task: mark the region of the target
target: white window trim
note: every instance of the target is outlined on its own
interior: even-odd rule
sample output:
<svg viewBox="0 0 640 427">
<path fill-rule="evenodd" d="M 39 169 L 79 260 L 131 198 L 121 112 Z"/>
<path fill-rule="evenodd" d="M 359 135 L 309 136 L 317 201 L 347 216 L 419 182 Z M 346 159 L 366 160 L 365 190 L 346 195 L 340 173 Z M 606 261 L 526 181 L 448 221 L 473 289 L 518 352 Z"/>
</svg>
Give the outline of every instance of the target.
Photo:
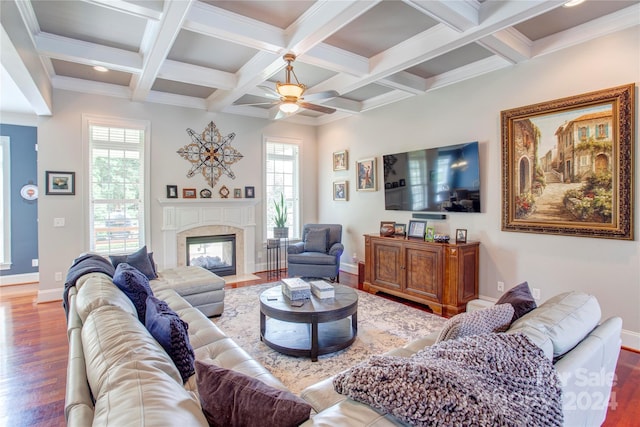
<svg viewBox="0 0 640 427">
<path fill-rule="evenodd" d="M 266 243 L 268 233 L 267 226 L 268 222 L 267 213 L 267 183 L 265 177 L 266 172 L 265 168 L 267 156 L 267 152 L 266 147 L 268 142 L 275 143 L 292 144 L 298 146 L 298 179 L 297 183 L 298 193 L 298 197 L 295 203 L 297 204 L 298 220 L 297 229 L 290 230 L 289 235 L 290 240 L 300 238 L 303 214 L 302 209 L 301 197 L 303 185 L 303 175 L 302 171 L 303 159 L 303 143 L 302 139 L 281 137 L 263 136 L 262 151 L 262 170 L 261 179 L 263 180 L 262 187 L 264 206 L 262 211 L 263 221 L 263 242 Z"/>
<path fill-rule="evenodd" d="M 86 114 L 82 114 L 82 122 L 83 157 L 84 171 L 84 190 L 82 194 L 85 213 L 83 216 L 85 223 L 83 228 L 85 233 L 84 239 L 86 252 L 90 250 L 90 229 L 91 225 L 89 215 L 91 211 L 91 201 L 89 196 L 91 185 L 90 167 L 91 159 L 89 125 L 102 125 L 114 127 L 122 127 L 143 128 L 145 137 L 144 146 L 144 164 L 143 168 L 144 180 L 144 244 L 151 248 L 150 215 L 150 146 L 151 122 L 147 120 L 136 120 L 123 118 Z"/>
<path fill-rule="evenodd" d="M 6 270 L 10 269 L 12 264 L 11 251 L 11 205 L 10 160 L 10 138 L 7 136 L 0 136 L 0 149 L 2 150 L 3 168 L 3 181 L 2 195 L 3 201 L 2 205 L 3 213 L 3 240 L 0 244 L 2 244 L 4 253 L 3 259 L 0 259 L 0 270 Z"/>
</svg>

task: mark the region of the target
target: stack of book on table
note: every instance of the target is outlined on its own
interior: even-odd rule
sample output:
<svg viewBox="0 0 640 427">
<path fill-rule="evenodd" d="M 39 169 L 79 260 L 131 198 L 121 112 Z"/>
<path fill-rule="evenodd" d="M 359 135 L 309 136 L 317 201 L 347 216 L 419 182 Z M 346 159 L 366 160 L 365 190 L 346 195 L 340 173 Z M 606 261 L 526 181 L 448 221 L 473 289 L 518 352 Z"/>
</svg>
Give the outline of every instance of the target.
<svg viewBox="0 0 640 427">
<path fill-rule="evenodd" d="M 333 286 L 325 281 L 321 280 L 318 280 L 310 282 L 311 290 L 316 297 L 322 299 L 329 298 L 333 298 L 335 295 L 335 291 Z"/>
<path fill-rule="evenodd" d="M 282 292 L 285 296 L 294 301 L 297 300 L 309 299 L 311 295 L 310 285 L 306 282 L 299 278 L 282 278 Z"/>
</svg>

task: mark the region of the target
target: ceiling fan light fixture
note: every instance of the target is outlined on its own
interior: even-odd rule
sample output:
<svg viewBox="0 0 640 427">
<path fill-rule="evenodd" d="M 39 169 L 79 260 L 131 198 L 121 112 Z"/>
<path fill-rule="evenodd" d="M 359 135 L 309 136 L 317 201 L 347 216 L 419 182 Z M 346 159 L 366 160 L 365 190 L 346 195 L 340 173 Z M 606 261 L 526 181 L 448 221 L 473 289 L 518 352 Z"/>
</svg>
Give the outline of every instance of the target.
<svg viewBox="0 0 640 427">
<path fill-rule="evenodd" d="M 276 85 L 276 90 L 281 96 L 285 97 L 289 97 L 300 98 L 306 88 L 303 84 L 286 83 L 282 83 L 278 82 Z"/>
<path fill-rule="evenodd" d="M 285 102 L 281 104 L 280 103 L 279 110 L 283 112 L 289 114 L 294 113 L 299 110 L 299 106 L 294 102 Z"/>
<path fill-rule="evenodd" d="M 586 0 L 569 0 L 562 6 L 566 8 L 567 8 L 576 6 L 584 2 Z"/>
</svg>

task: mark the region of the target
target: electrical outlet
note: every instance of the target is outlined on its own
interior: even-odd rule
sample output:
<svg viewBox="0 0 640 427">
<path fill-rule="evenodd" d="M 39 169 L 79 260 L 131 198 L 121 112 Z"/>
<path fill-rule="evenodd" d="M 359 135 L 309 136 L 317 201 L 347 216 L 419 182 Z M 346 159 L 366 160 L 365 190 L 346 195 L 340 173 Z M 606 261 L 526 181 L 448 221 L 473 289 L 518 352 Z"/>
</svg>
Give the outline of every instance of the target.
<svg viewBox="0 0 640 427">
<path fill-rule="evenodd" d="M 357 255 L 356 253 L 353 253 L 352 260 L 353 263 L 356 264 L 358 260 Z"/>
<path fill-rule="evenodd" d="M 504 292 L 504 282 L 498 281 L 497 284 L 497 290 L 500 292 Z"/>
<path fill-rule="evenodd" d="M 57 282 L 62 281 L 62 272 L 56 272 L 55 275 L 55 281 Z"/>
<path fill-rule="evenodd" d="M 32 259 L 32 267 L 38 267 L 39 261 L 38 259 Z"/>
<path fill-rule="evenodd" d="M 532 295 L 534 299 L 539 300 L 541 297 L 540 293 L 540 289 L 538 288 L 532 288 L 531 291 L 532 291 Z"/>
</svg>

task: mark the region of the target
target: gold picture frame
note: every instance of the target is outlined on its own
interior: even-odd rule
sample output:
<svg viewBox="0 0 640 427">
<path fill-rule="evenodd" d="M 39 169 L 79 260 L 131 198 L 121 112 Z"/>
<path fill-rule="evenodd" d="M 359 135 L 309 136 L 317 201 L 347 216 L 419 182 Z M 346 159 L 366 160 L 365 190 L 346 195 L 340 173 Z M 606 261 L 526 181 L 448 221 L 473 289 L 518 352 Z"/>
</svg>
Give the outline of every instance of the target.
<svg viewBox="0 0 640 427">
<path fill-rule="evenodd" d="M 348 201 L 348 181 L 337 181 L 333 183 L 333 200 L 338 201 Z"/>
<path fill-rule="evenodd" d="M 502 231 L 508 231 L 629 240 L 633 240 L 633 182 L 635 107 L 635 85 L 629 84 L 598 91 L 508 110 L 501 111 L 502 155 Z"/>
<path fill-rule="evenodd" d="M 374 157 L 356 161 L 356 191 L 377 191 L 377 165 L 376 158 Z"/>
<path fill-rule="evenodd" d="M 348 150 L 340 150 L 342 151 L 337 151 L 333 153 L 333 170 L 337 171 L 348 170 Z"/>
</svg>

